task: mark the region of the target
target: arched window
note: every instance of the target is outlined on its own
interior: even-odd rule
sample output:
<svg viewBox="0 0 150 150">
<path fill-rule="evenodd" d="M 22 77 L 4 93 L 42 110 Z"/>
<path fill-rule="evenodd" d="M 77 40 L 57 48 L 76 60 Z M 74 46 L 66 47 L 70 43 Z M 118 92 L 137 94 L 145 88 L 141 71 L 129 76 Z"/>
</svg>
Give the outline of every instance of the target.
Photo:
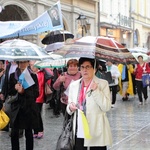
<svg viewBox="0 0 150 150">
<path fill-rule="evenodd" d="M 150 32 L 147 39 L 147 47 L 149 51 L 150 49 Z"/>
<path fill-rule="evenodd" d="M 137 28 L 134 32 L 134 45 L 138 46 L 139 44 L 139 39 L 138 41 L 139 37 L 139 33 Z"/>
</svg>

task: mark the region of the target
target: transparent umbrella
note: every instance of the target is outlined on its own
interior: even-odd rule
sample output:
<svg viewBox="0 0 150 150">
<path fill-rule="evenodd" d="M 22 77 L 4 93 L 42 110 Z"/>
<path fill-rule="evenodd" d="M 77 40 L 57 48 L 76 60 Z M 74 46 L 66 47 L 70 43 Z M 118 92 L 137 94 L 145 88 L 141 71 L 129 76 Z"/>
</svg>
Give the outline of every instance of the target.
<svg viewBox="0 0 150 150">
<path fill-rule="evenodd" d="M 5 41 L 0 44 L 0 59 L 3 60 L 17 61 L 22 60 L 39 60 L 48 59 L 52 59 L 52 57 L 42 48 L 38 46 L 37 45 L 27 41 L 19 39 L 12 39 L 14 40 L 9 40 Z"/>
</svg>

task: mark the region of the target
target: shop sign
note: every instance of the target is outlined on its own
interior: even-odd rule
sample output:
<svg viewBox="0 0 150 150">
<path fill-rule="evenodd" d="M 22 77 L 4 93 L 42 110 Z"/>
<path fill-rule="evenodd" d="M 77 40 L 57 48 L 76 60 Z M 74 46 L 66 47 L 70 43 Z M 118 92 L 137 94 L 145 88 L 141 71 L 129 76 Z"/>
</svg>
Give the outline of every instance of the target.
<svg viewBox="0 0 150 150">
<path fill-rule="evenodd" d="M 119 15 L 119 24 L 122 26 L 131 27 L 131 18 L 123 15 Z"/>
</svg>

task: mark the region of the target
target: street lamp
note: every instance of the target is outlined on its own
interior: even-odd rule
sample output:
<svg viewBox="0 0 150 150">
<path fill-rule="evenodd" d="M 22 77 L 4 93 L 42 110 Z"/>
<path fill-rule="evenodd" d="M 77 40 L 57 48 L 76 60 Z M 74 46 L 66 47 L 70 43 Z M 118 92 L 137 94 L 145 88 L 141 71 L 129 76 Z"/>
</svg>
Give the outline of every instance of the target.
<svg viewBox="0 0 150 150">
<path fill-rule="evenodd" d="M 85 15 L 81 14 L 78 15 L 80 16 L 76 19 L 82 28 L 82 38 L 84 35 L 84 28 L 86 32 L 87 29 L 86 28 L 87 21 L 85 20 L 87 19 Z"/>
</svg>

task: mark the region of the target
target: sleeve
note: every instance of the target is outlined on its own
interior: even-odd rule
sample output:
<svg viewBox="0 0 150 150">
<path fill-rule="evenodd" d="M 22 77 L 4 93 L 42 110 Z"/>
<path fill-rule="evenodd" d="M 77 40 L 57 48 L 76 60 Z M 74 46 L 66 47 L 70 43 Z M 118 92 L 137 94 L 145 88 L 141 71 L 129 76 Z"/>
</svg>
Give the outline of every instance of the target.
<svg viewBox="0 0 150 150">
<path fill-rule="evenodd" d="M 60 75 L 55 82 L 54 81 L 53 88 L 56 90 L 60 90 L 60 89 L 62 82 L 60 82 Z"/>
<path fill-rule="evenodd" d="M 120 75 L 121 75 L 119 70 L 117 66 L 114 67 L 115 71 L 115 77 L 116 79 L 120 77 Z"/>
<path fill-rule="evenodd" d="M 74 87 L 72 83 L 71 82 L 69 89 L 68 99 L 68 103 L 66 109 L 66 110 L 69 115 L 73 115 L 71 114 L 75 113 L 71 111 L 69 107 L 70 105 L 73 101 L 73 94 L 72 94 L 74 90 L 73 91 Z"/>
<path fill-rule="evenodd" d="M 129 66 L 129 69 L 128 69 L 131 74 L 135 73 L 134 72 L 134 69 L 132 64 L 127 65 Z"/>
<path fill-rule="evenodd" d="M 39 95 L 39 86 L 37 76 L 36 74 L 32 74 L 32 77 L 35 83 L 33 86 L 33 91 L 35 99 L 36 101 L 36 99 Z"/>
<path fill-rule="evenodd" d="M 91 95 L 93 100 L 95 101 L 102 111 L 106 112 L 110 110 L 111 108 L 111 102 L 110 95 L 110 91 L 109 87 L 108 82 L 103 80 L 102 82 L 101 80 L 101 85 L 100 83 L 97 89 L 93 91 Z"/>
</svg>

